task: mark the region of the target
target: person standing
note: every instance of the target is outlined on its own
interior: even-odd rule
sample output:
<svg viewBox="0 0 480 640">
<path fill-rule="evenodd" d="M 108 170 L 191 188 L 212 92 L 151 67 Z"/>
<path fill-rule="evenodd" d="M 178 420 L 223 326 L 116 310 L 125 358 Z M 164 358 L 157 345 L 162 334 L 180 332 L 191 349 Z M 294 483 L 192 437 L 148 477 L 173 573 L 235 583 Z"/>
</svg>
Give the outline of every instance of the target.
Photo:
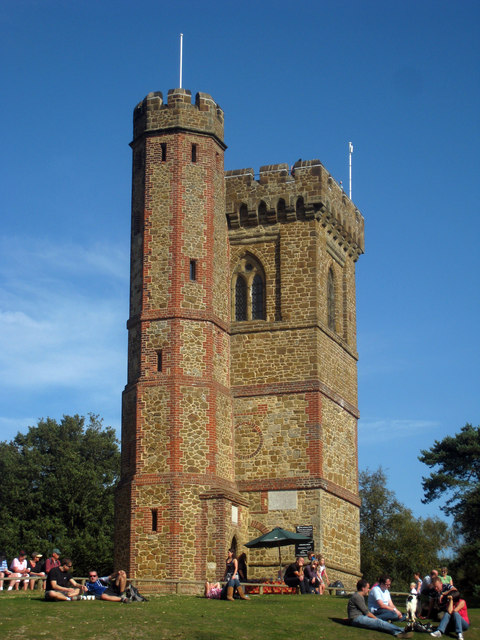
<svg viewBox="0 0 480 640">
<path fill-rule="evenodd" d="M 233 597 L 235 590 L 236 590 L 241 599 L 249 599 L 244 593 L 240 583 L 238 571 L 238 562 L 234 550 L 230 548 L 228 551 L 226 561 L 226 567 L 224 575 L 224 579 L 226 582 L 225 589 L 226 587 L 226 600 L 233 601 Z"/>
</svg>

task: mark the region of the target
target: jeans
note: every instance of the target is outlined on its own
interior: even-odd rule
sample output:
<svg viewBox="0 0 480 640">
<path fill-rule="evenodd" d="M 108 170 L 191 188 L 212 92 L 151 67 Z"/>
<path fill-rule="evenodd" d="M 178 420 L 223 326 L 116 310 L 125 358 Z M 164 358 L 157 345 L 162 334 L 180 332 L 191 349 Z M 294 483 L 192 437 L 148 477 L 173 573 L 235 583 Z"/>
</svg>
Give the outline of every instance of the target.
<svg viewBox="0 0 480 640">
<path fill-rule="evenodd" d="M 406 619 L 406 615 L 402 614 L 401 618 L 398 617 L 397 613 L 388 609 L 378 609 L 373 612 L 376 617 L 384 621 L 388 621 L 401 622 Z"/>
<path fill-rule="evenodd" d="M 392 635 L 397 635 L 402 632 L 402 629 L 391 624 L 383 620 L 376 618 L 371 618 L 365 615 L 361 615 L 351 620 L 351 625 L 354 626 L 383 632 L 388 633 Z"/>
<path fill-rule="evenodd" d="M 459 613 L 455 612 L 450 614 L 446 611 L 439 625 L 438 630 L 444 634 L 448 626 L 452 627 L 455 626 L 455 630 L 457 634 L 467 630 L 469 627 L 468 623 L 461 617 Z"/>
</svg>

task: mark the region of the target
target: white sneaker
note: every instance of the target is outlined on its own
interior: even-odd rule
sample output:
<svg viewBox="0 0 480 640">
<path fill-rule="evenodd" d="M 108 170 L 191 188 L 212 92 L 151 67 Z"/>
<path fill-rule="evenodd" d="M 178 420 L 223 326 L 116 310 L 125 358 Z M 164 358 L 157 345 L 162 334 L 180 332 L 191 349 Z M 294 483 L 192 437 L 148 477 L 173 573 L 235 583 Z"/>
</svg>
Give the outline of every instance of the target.
<svg viewBox="0 0 480 640">
<path fill-rule="evenodd" d="M 442 636 L 442 632 L 438 630 L 435 631 L 430 633 L 431 638 L 432 637 L 439 638 Z"/>
<path fill-rule="evenodd" d="M 458 639 L 459 640 L 464 640 L 464 637 L 462 633 L 459 633 L 457 637 Z"/>
</svg>

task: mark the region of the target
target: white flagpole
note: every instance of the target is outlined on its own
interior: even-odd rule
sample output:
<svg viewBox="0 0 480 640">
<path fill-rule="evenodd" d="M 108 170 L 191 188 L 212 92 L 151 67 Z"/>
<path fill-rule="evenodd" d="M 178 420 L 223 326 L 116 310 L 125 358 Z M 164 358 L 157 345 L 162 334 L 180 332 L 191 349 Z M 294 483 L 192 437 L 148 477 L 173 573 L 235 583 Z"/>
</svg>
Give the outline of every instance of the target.
<svg viewBox="0 0 480 640">
<path fill-rule="evenodd" d="M 349 142 L 349 191 L 349 195 L 350 201 L 352 198 L 352 162 L 353 146 L 352 142 Z"/>
<path fill-rule="evenodd" d="M 179 88 L 182 88 L 182 75 L 183 55 L 183 33 L 180 33 L 180 65 L 179 84 Z"/>
</svg>

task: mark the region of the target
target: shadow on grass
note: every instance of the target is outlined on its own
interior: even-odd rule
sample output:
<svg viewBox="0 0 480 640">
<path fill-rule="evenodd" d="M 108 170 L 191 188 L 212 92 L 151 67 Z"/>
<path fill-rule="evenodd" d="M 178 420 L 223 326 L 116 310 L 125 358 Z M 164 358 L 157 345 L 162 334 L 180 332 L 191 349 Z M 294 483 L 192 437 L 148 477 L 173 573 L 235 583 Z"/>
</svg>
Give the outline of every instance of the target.
<svg viewBox="0 0 480 640">
<path fill-rule="evenodd" d="M 329 620 L 338 624 L 340 624 L 346 626 L 351 626 L 348 618 L 343 618 L 329 617 Z"/>
</svg>

